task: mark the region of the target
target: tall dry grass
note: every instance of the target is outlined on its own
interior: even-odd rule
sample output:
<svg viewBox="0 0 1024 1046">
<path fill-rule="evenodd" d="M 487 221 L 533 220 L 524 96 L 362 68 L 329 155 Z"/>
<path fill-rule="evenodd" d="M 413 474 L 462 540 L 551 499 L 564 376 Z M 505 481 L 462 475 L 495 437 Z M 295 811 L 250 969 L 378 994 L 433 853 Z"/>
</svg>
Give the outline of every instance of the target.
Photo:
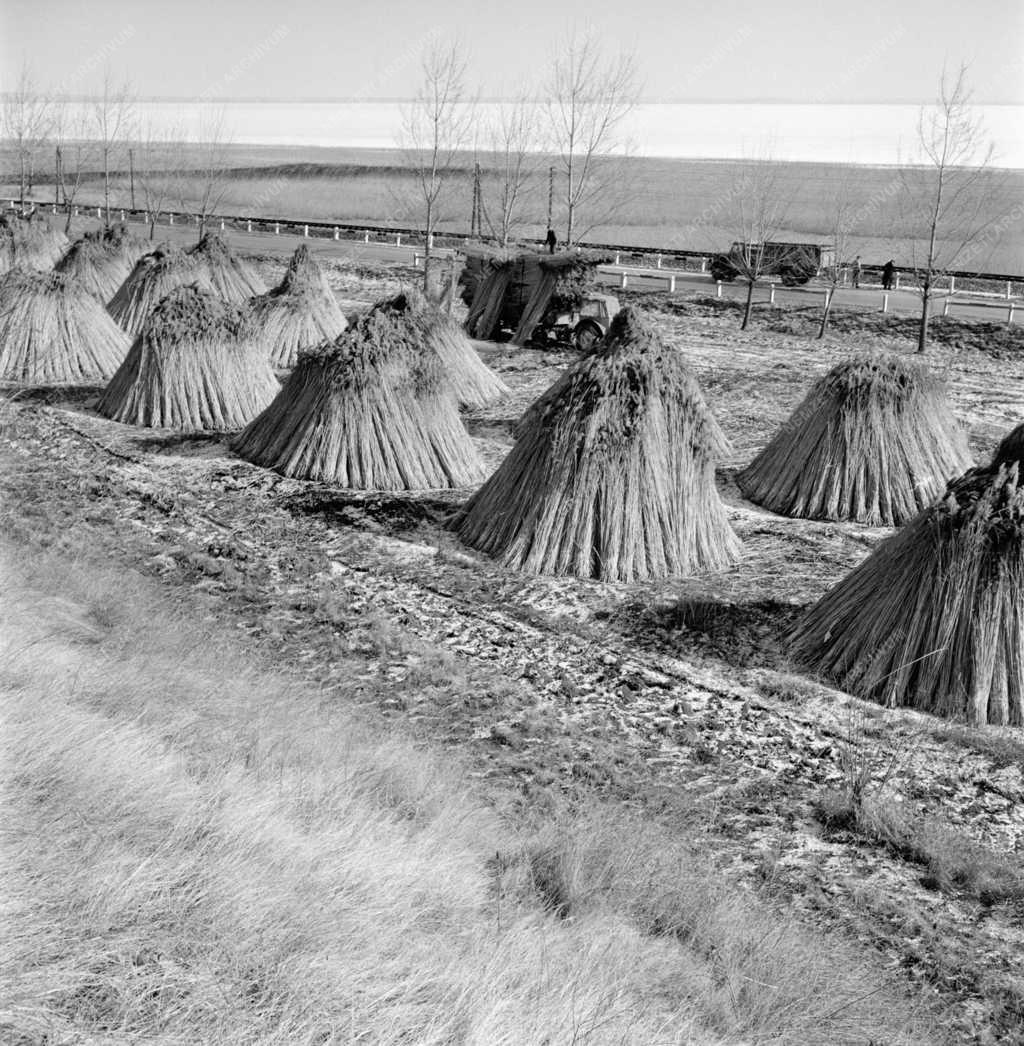
<svg viewBox="0 0 1024 1046">
<path fill-rule="evenodd" d="M 0 689 L 5 721 L 0 779 L 7 822 L 0 846 L 5 932 L 0 941 L 0 1030 L 35 1041 L 126 1043 L 305 1043 L 642 1044 L 939 1042 L 928 1027 L 915 1028 L 907 1005 L 850 947 L 800 929 L 753 896 L 746 896 L 682 841 L 624 814 L 589 813 L 522 836 L 472 799 L 459 767 L 357 717 L 338 693 L 323 693 L 270 670 L 192 609 L 170 610 L 163 593 L 132 574 L 6 548 L 0 552 Z"/>
</svg>

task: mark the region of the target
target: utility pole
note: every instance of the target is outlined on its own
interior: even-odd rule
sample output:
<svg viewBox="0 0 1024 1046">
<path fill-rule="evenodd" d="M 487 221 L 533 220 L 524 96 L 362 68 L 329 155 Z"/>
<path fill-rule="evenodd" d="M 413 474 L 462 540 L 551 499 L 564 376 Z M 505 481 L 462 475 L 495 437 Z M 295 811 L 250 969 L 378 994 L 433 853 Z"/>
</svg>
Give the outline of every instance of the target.
<svg viewBox="0 0 1024 1046">
<path fill-rule="evenodd" d="M 474 168 L 472 207 L 470 237 L 482 235 L 482 218 L 480 174 L 480 165 L 477 161 Z"/>
<path fill-rule="evenodd" d="M 135 201 L 134 176 L 133 149 L 129 147 L 128 151 L 130 180 L 130 202 L 131 210 L 134 211 L 136 206 Z"/>
<path fill-rule="evenodd" d="M 61 172 L 62 158 L 61 147 L 57 146 L 55 150 L 55 175 L 54 206 L 60 206 L 60 192 L 62 184 L 62 170 Z"/>
<path fill-rule="evenodd" d="M 555 169 L 553 165 L 549 167 L 549 190 L 547 220 L 547 229 L 553 228 L 553 212 L 554 190 L 554 175 Z"/>
</svg>

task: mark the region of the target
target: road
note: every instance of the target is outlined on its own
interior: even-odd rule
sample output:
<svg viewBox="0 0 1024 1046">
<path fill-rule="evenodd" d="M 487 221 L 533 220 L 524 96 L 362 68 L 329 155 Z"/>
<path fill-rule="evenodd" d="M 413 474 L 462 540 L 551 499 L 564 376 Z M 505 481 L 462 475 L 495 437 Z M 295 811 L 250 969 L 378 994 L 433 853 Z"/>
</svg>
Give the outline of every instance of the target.
<svg viewBox="0 0 1024 1046">
<path fill-rule="evenodd" d="M 306 244 L 314 255 L 325 258 L 344 258 L 371 263 L 383 262 L 413 264 L 416 256 L 422 256 L 422 248 L 353 240 L 336 240 L 285 233 L 247 232 L 229 229 L 224 233 L 232 246 L 242 252 L 288 258 L 300 244 Z M 627 266 L 602 266 L 597 277 L 610 291 L 620 286 L 622 272 L 627 273 L 628 288 L 638 291 L 663 291 L 667 289 L 666 277 L 674 272 L 676 277 L 676 292 L 683 294 L 716 294 L 716 285 L 708 275 L 666 269 L 659 272 L 632 269 Z M 915 316 L 920 310 L 920 296 L 905 290 L 889 292 L 886 303 L 880 287 L 838 288 L 833 305 L 881 311 L 884 304 L 889 312 Z M 1004 299 L 975 297 L 957 294 L 950 312 L 954 317 L 1007 323 L 1010 302 Z M 825 286 L 812 284 L 801 288 L 775 287 L 774 301 L 780 305 L 821 306 Z M 169 240 L 191 246 L 197 239 L 196 225 L 161 225 L 157 229 L 156 240 Z M 72 236 L 97 228 L 101 222 L 94 217 L 76 217 L 72 224 Z M 745 284 L 721 284 L 721 297 L 737 300 L 746 298 Z M 770 290 L 766 284 L 755 289 L 755 302 L 769 301 Z M 1024 316 L 1024 302 L 1016 298 L 1014 323 Z M 942 313 L 942 297 L 935 299 L 934 314 Z M 136 233 L 145 228 L 141 223 L 131 223 Z M 435 253 L 448 256 L 451 250 L 441 248 Z"/>
</svg>

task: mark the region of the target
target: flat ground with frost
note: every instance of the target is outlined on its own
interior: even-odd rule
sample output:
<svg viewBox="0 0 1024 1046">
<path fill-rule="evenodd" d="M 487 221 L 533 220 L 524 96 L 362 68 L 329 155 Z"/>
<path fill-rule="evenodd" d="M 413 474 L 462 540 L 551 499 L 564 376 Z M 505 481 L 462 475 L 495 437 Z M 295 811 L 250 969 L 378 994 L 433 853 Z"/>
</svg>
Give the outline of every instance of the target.
<svg viewBox="0 0 1024 1046">
<path fill-rule="evenodd" d="M 741 501 L 730 478 L 801 398 L 810 380 L 863 341 L 845 335 L 819 343 L 757 327 L 741 335 L 733 318 L 652 303 L 656 322 L 690 357 L 735 449 L 718 477 L 747 557 L 729 573 L 652 586 L 620 587 L 509 575 L 459 546 L 443 523 L 465 492 L 420 497 L 362 496 L 278 477 L 232 458 L 223 441 L 121 427 L 93 415 L 90 392 L 25 396 L 4 406 L 0 447 L 0 518 L 6 537 L 2 685 L 12 725 L 4 786 L 17 814 L 5 839 L 5 882 L 18 930 L 4 958 L 6 1021 L 30 1042 L 89 1033 L 99 1041 L 190 1041 L 207 1026 L 210 1042 L 942 1042 L 934 1012 L 953 1043 L 1021 1042 L 1024 791 L 1019 731 L 968 732 L 915 714 L 868 707 L 791 672 L 783 638 L 795 615 L 887 534 L 882 530 L 780 519 Z M 942 349 L 934 354 L 979 455 L 1024 414 L 1023 364 Z M 515 391 L 514 401 L 466 417 L 486 460 L 500 461 L 516 416 L 569 359 L 485 345 L 483 355 Z M 340 295 L 359 301 L 361 274 L 335 273 Z M 374 276 L 374 294 L 397 274 Z"/>
</svg>

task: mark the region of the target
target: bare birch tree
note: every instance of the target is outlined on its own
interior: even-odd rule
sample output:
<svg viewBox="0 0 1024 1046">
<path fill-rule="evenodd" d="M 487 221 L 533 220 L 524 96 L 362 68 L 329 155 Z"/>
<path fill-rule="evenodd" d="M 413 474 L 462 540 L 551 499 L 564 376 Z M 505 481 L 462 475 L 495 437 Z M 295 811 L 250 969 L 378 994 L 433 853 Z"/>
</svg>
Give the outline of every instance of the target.
<svg viewBox="0 0 1024 1046">
<path fill-rule="evenodd" d="M 466 61 L 457 42 L 444 43 L 432 42 L 422 58 L 422 82 L 414 100 L 402 113 L 402 144 L 406 164 L 412 172 L 418 201 L 422 211 L 425 240 L 424 259 L 424 291 L 429 287 L 432 243 L 444 192 L 455 171 L 459 152 L 470 144 L 475 101 L 468 95 L 465 81 Z"/>
<path fill-rule="evenodd" d="M 716 265 L 725 270 L 725 278 L 741 278 L 747 286 L 741 329 L 746 330 L 751 317 L 754 289 L 758 281 L 775 274 L 790 261 L 796 261 L 797 248 L 792 249 L 793 257 L 767 246 L 777 240 L 786 227 L 792 203 L 792 192 L 787 193 L 783 186 L 779 165 L 770 159 L 759 159 L 748 162 L 739 182 L 729 193 L 734 216 L 733 227 L 736 238 L 728 254 L 712 260 L 712 275 L 716 275 Z"/>
<path fill-rule="evenodd" d="M 920 273 L 922 302 L 916 351 L 923 353 L 927 348 L 931 304 L 938 279 L 970 258 L 972 245 L 980 243 L 987 228 L 1000 217 L 991 210 L 1000 193 L 993 192 L 997 178 L 992 170 L 993 146 L 986 139 L 982 122 L 973 110 L 965 66 L 961 66 L 954 78 L 943 72 L 937 100 L 929 107 L 920 110 L 917 133 L 921 164 L 902 168 L 900 201 L 905 233 L 910 243 L 911 264 Z"/>
<path fill-rule="evenodd" d="M 488 127 L 489 146 L 495 162 L 494 203 L 485 213 L 490 233 L 503 247 L 507 246 L 513 230 L 520 222 L 524 196 L 537 174 L 539 158 L 537 154 L 539 130 L 536 104 L 522 91 L 516 98 L 497 107 L 494 111 Z"/>
<path fill-rule="evenodd" d="M 817 339 L 823 339 L 828 328 L 835 293 L 842 278 L 842 263 L 850 252 L 852 240 L 852 232 L 856 217 L 856 209 L 852 201 L 849 184 L 845 176 L 837 188 L 828 213 L 829 221 L 828 231 L 834 253 L 833 264 L 825 269 L 822 273 L 826 286 L 821 318 L 817 335 Z"/>
<path fill-rule="evenodd" d="M 56 103 L 54 110 L 53 133 L 55 145 L 55 201 L 66 208 L 64 231 L 70 235 L 75 201 L 91 165 L 95 164 L 96 156 L 94 143 L 89 140 L 90 126 L 89 116 L 81 106 L 75 103 L 62 100 Z"/>
<path fill-rule="evenodd" d="M 221 107 L 209 113 L 200 123 L 197 145 L 195 152 L 196 162 L 193 169 L 177 178 L 179 200 L 183 211 L 194 209 L 198 222 L 198 237 L 200 241 L 206 233 L 209 221 L 219 210 L 224 197 L 230 185 L 229 160 L 230 135 L 227 127 L 225 110 Z M 196 195 L 190 199 L 190 189 L 194 190 Z"/>
<path fill-rule="evenodd" d="M 133 133 L 136 111 L 135 99 L 128 81 L 116 85 L 109 65 L 105 68 L 100 93 L 91 103 L 91 131 L 97 143 L 97 149 L 103 175 L 103 198 L 104 228 L 110 228 L 110 189 L 112 164 L 116 164 L 120 153 Z"/>
<path fill-rule="evenodd" d="M 53 107 L 48 97 L 37 88 L 28 63 L 22 66 L 13 88 L 5 92 L 3 104 L 3 133 L 13 144 L 19 166 L 19 205 L 22 215 L 26 210 L 28 184 L 35 151 L 43 144 L 52 129 Z"/>
<path fill-rule="evenodd" d="M 572 247 L 596 224 L 613 218 L 617 200 L 624 198 L 618 191 L 622 179 L 616 178 L 613 154 L 624 146 L 623 123 L 639 102 L 639 90 L 635 58 L 627 52 L 606 60 L 596 36 L 591 31 L 579 35 L 574 34 L 558 48 L 553 58 L 553 71 L 545 91 L 545 112 L 551 150 L 557 158 L 564 180 L 558 192 L 566 221 L 565 243 Z"/>
<path fill-rule="evenodd" d="M 149 226 L 149 238 L 153 241 L 159 218 L 167 209 L 179 188 L 182 171 L 182 152 L 185 135 L 180 129 L 161 129 L 148 125 L 142 135 L 137 148 L 138 166 L 135 175 L 140 191 Z"/>
</svg>

